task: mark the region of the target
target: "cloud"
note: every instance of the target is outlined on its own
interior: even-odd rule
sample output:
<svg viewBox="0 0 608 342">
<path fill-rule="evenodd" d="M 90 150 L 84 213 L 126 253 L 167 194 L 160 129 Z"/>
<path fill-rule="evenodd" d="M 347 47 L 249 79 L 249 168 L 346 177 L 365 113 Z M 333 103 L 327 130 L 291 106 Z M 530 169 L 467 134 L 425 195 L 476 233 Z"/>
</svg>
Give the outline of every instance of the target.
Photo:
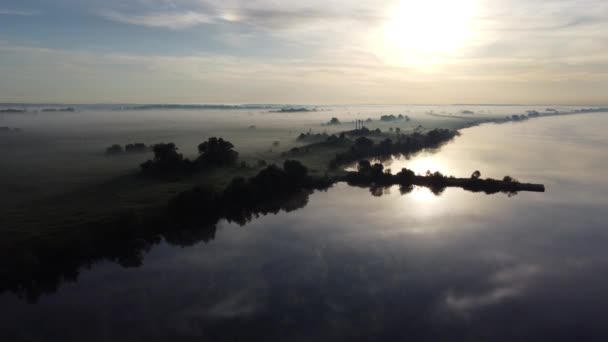
<svg viewBox="0 0 608 342">
<path fill-rule="evenodd" d="M 41 13 L 42 12 L 36 11 L 28 11 L 16 10 L 0 9 L 0 15 L 15 16 L 29 16 L 40 15 Z"/>
<path fill-rule="evenodd" d="M 473 310 L 477 310 L 487 306 L 499 304 L 504 301 L 517 296 L 521 293 L 521 289 L 519 288 L 502 287 L 500 288 L 492 289 L 487 292 L 473 295 L 469 295 L 457 296 L 453 294 L 448 294 L 445 300 L 447 307 L 454 311 L 465 314 Z"/>
<path fill-rule="evenodd" d="M 524 64 L 515 69 L 509 69 L 512 61 L 506 60 L 498 64 L 485 60 L 481 69 L 478 61 L 466 61 L 467 66 L 449 66 L 443 73 L 425 74 L 413 68 L 386 66 L 373 55 L 364 51 L 338 49 L 334 50 L 315 51 L 316 55 L 298 56 L 234 56 L 229 54 L 208 52 L 185 55 L 155 55 L 120 52 L 105 53 L 83 50 L 66 50 L 0 44 L 0 54 L 4 57 L 0 67 L 0 101 L 113 102 L 138 102 L 281 103 L 359 103 L 363 101 L 370 103 L 492 102 L 549 103 L 558 96 L 564 102 L 588 104 L 605 99 L 602 84 L 608 83 L 608 73 L 591 80 L 584 79 L 590 71 L 583 65 L 569 71 L 559 67 L 552 73 L 535 77 L 532 67 Z M 545 80 L 552 77 L 564 77 L 566 81 L 553 84 Z M 575 76 L 581 81 L 573 82 L 566 78 Z M 51 82 L 62 78 L 61 84 Z M 509 75 L 517 69 L 516 76 Z"/>
<path fill-rule="evenodd" d="M 515 297 L 522 295 L 530 284 L 539 274 L 541 270 L 539 266 L 527 264 L 529 265 L 519 265 L 499 271 L 491 276 L 488 281 L 490 285 L 490 289 L 478 293 L 470 294 L 457 295 L 451 292 L 448 293 L 445 298 L 445 305 L 449 310 L 463 315 L 467 315 L 473 311 L 479 310 L 488 306 L 497 305 Z"/>
<path fill-rule="evenodd" d="M 157 6 L 146 6 L 143 10 L 139 8 L 127 8 L 118 5 L 119 9 L 111 9 L 98 11 L 98 15 L 106 19 L 123 23 L 153 27 L 162 27 L 170 29 L 185 29 L 204 24 L 222 24 L 231 23 L 266 30 L 281 30 L 315 24 L 320 24 L 324 27 L 346 21 L 370 24 L 380 22 L 386 18 L 382 5 L 368 3 L 358 4 L 333 0 L 328 2 L 305 2 L 307 3 L 256 1 L 241 2 L 237 1 L 206 1 L 169 6 L 165 4 L 153 3 Z"/>
<path fill-rule="evenodd" d="M 250 316 L 259 311 L 259 306 L 260 306 L 253 290 L 246 290 L 226 298 L 209 308 L 206 314 L 212 318 L 219 319 L 233 318 L 246 316 Z"/>
<path fill-rule="evenodd" d="M 99 15 L 109 20 L 134 25 L 138 25 L 150 27 L 154 27 L 174 29 L 182 29 L 204 24 L 209 24 L 218 19 L 204 14 L 191 11 L 176 13 L 162 13 L 142 15 L 128 15 L 109 10 L 100 12 Z"/>
<path fill-rule="evenodd" d="M 332 102 L 338 97 L 360 98 L 362 94 L 358 87 L 366 88 L 365 93 L 370 94 L 368 88 L 382 86 L 388 78 L 385 69 L 377 65 L 375 59 L 358 56 L 347 61 L 331 62 L 325 58 L 303 59 L 293 58 L 269 59 L 262 57 L 237 57 L 223 54 L 209 53 L 181 56 L 108 53 L 104 54 L 85 51 L 61 50 L 20 46 L 0 45 L 0 52 L 3 56 L 3 62 L 0 68 L 3 77 L 0 81 L 0 93 L 7 98 L 27 96 L 36 101 L 47 97 L 46 80 L 63 79 L 62 87 L 54 89 L 54 96 L 61 96 L 64 103 L 77 100 L 95 102 L 142 102 L 164 100 L 171 102 L 223 102 L 227 103 L 260 102 L 310 102 L 319 101 Z"/>
<path fill-rule="evenodd" d="M 415 10 L 415 0 L 316 0 L 302 1 L 250 0 L 133 0 L 91 0 L 86 9 L 78 6 L 82 1 L 62 0 L 70 6 L 89 14 L 106 18 L 114 31 L 123 29 L 111 21 L 155 29 L 127 30 L 121 40 L 97 39 L 102 55 L 91 52 L 91 41 L 84 33 L 71 51 L 52 50 L 14 57 L 13 69 L 3 69 L 15 79 L 22 79 L 36 68 L 47 69 L 44 73 L 52 74 L 51 65 L 75 70 L 70 77 L 89 77 L 93 83 L 95 70 L 104 70 L 98 77 L 111 74 L 118 78 L 128 75 L 133 79 L 168 80 L 175 82 L 196 82 L 203 87 L 219 84 L 249 91 L 260 81 L 267 85 L 269 94 L 288 94 L 294 97 L 319 95 L 318 101 L 341 102 L 363 98 L 371 102 L 481 102 L 524 103 L 561 102 L 581 104 L 606 103 L 605 88 L 608 83 L 608 2 L 596 0 L 473 0 L 476 4 L 475 15 L 471 16 L 471 35 L 458 44 L 457 51 L 423 57 L 420 64 L 408 62 L 400 52 L 409 52 L 408 39 L 388 41 L 382 36 L 385 25 L 394 13 L 390 12 L 400 1 L 411 1 Z M 271 95 L 259 98 L 230 91 L 234 98 L 222 93 L 221 98 L 237 102 L 273 101 Z M 422 29 L 407 33 L 425 44 L 429 40 Z M 31 41 L 52 46 L 53 41 L 35 37 Z M 436 20 L 429 20 L 430 28 L 445 29 Z M 171 39 L 182 38 L 180 30 L 188 30 L 177 45 Z M 182 93 L 202 94 L 197 90 L 182 89 Z M 14 44 L 21 39 L 2 36 Z M 5 81 L 4 89 L 12 90 L 9 81 Z M 122 65 L 134 61 L 127 71 Z M 279 96 L 275 101 L 288 101 Z"/>
<path fill-rule="evenodd" d="M 174 30 L 187 29 L 202 25 L 214 26 L 213 37 L 222 45 L 237 47 L 239 43 L 262 41 L 266 44 L 286 47 L 292 45 L 314 49 L 331 48 L 335 50 L 337 46 L 349 46 L 362 51 L 366 49 L 388 63 L 403 59 L 390 51 L 409 51 L 407 46 L 400 47 L 398 42 L 383 42 L 382 37 L 383 27 L 391 17 L 391 11 L 401 0 L 360 1 L 332 0 L 290 1 L 252 0 L 248 1 L 228 0 L 171 1 L 163 0 L 140 0 L 137 5 L 122 2 L 108 1 L 104 9 L 96 13 L 104 18 L 121 23 Z M 527 0 L 473 0 L 475 13 L 471 19 L 472 35 L 460 44 L 457 53 L 425 57 L 435 61 L 437 65 L 451 65 L 474 60 L 483 60 L 487 61 L 512 59 L 518 64 L 533 60 L 536 65 L 547 63 L 561 63 L 561 59 L 579 56 L 590 58 L 604 54 L 608 45 L 608 5 L 599 0 L 547 0 L 531 2 Z M 242 47 L 260 49 L 258 45 Z M 424 37 L 424 32 L 419 32 L 416 36 Z M 265 41 L 269 37 L 273 40 Z"/>
</svg>

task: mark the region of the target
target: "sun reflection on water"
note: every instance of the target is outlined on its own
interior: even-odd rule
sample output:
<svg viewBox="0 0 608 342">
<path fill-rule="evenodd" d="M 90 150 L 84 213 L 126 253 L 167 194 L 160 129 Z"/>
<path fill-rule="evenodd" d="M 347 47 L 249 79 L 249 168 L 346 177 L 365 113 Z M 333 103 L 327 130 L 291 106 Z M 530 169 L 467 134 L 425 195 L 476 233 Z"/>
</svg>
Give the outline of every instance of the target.
<svg viewBox="0 0 608 342">
<path fill-rule="evenodd" d="M 423 187 L 415 186 L 413 190 L 409 193 L 407 194 L 413 201 L 426 204 L 437 201 L 438 200 L 438 196 L 434 194 L 431 190 L 425 187 Z"/>
<path fill-rule="evenodd" d="M 392 163 L 396 166 L 399 166 L 397 172 L 403 168 L 407 168 L 413 171 L 417 174 L 424 175 L 429 171 L 432 173 L 439 171 L 439 172 L 443 172 L 447 169 L 444 164 L 437 158 L 433 156 L 424 156 L 422 157 L 408 160 L 402 159 L 397 159 Z"/>
</svg>

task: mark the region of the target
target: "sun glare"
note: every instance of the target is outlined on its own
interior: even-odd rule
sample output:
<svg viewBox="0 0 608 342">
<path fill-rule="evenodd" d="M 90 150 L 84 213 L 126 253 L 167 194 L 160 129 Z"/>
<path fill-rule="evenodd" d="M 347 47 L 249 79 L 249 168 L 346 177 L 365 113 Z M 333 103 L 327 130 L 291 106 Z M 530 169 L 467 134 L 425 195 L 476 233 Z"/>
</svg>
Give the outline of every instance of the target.
<svg viewBox="0 0 608 342">
<path fill-rule="evenodd" d="M 389 19 L 383 27 L 381 34 L 382 38 L 381 54 L 388 63 L 404 66 L 415 65 L 431 65 L 439 63 L 442 59 L 458 52 L 470 36 L 472 31 L 471 27 L 474 11 L 474 0 L 427 0 L 423 1 L 415 0 L 402 0 L 397 6 L 390 11 Z"/>
<path fill-rule="evenodd" d="M 439 160 L 433 156 L 421 156 L 419 157 L 407 162 L 405 167 L 413 171 L 417 174 L 422 175 L 426 174 L 427 170 L 433 173 L 437 171 L 441 171 L 447 169 L 445 165 Z"/>
</svg>

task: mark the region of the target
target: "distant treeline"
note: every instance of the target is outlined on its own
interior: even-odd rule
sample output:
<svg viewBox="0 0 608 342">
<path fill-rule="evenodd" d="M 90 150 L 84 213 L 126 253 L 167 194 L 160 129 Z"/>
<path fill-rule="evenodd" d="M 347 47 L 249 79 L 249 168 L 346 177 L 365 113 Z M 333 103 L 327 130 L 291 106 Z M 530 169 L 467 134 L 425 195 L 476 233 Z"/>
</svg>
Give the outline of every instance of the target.
<svg viewBox="0 0 608 342">
<path fill-rule="evenodd" d="M 67 107 L 65 108 L 47 108 L 40 110 L 43 112 L 74 112 L 77 110 L 73 107 Z"/>
<path fill-rule="evenodd" d="M 154 110 L 158 109 L 179 110 L 227 110 L 250 109 L 266 109 L 275 108 L 275 106 L 269 105 L 220 105 L 204 104 L 200 105 L 194 104 L 190 105 L 178 104 L 146 104 L 148 105 L 125 106 L 114 109 L 117 110 Z"/>
<path fill-rule="evenodd" d="M 308 112 L 315 112 L 318 110 L 314 108 L 312 109 L 311 109 L 303 107 L 286 107 L 288 108 L 283 108 L 276 110 L 272 110 L 269 112 L 280 113 L 289 113 Z"/>
<path fill-rule="evenodd" d="M 608 108 L 588 108 L 586 109 L 581 109 L 573 111 L 576 113 L 589 113 L 604 112 L 608 112 Z"/>
<path fill-rule="evenodd" d="M 371 130 L 365 126 L 361 126 L 363 127 L 356 129 L 343 132 L 347 135 L 352 137 L 357 136 L 382 136 L 382 131 L 378 128 Z"/>
<path fill-rule="evenodd" d="M 546 116 L 566 115 L 590 113 L 599 113 L 608 112 L 608 108 L 587 108 L 568 111 L 562 111 L 552 108 L 546 108 L 543 113 L 536 110 L 530 110 L 525 113 L 527 114 L 518 114 L 508 115 L 503 118 L 481 118 L 477 117 L 478 123 L 491 122 L 498 123 L 524 121 L 528 119 Z M 460 116 L 456 115 L 438 114 L 431 112 L 426 114 L 433 116 L 460 119 L 472 119 L 469 117 Z M 474 114 L 474 112 L 468 111 L 461 111 L 460 114 Z"/>
<path fill-rule="evenodd" d="M 327 123 L 323 123 L 322 125 L 332 126 L 341 125 L 341 121 L 337 118 L 336 117 L 332 117 Z"/>
<path fill-rule="evenodd" d="M 43 112 L 74 112 L 77 110 L 73 107 L 66 107 L 64 108 L 44 108 L 39 111 Z M 26 109 L 19 109 L 9 108 L 7 109 L 0 109 L 0 113 L 26 113 L 29 111 Z M 36 110 L 33 111 L 36 112 Z"/>
<path fill-rule="evenodd" d="M 380 116 L 379 121 L 384 122 L 394 122 L 403 121 L 408 122 L 411 120 L 409 116 L 405 116 L 402 114 L 395 115 L 389 114 L 391 115 L 384 115 Z M 332 117 L 327 123 L 321 124 L 327 126 L 338 125 L 343 124 L 337 117 Z M 374 121 L 372 118 L 368 118 L 365 120 L 356 120 L 351 122 L 358 124 L 357 129 L 359 129 L 363 123 L 370 123 Z"/>
<path fill-rule="evenodd" d="M 0 113 L 25 113 L 28 111 L 24 109 L 16 109 L 10 108 L 8 109 L 0 109 Z"/>
<path fill-rule="evenodd" d="M 331 136 L 325 132 L 321 133 L 316 133 L 308 132 L 306 133 L 301 133 L 296 139 L 296 141 L 301 142 L 311 143 L 325 141 Z"/>
<path fill-rule="evenodd" d="M 380 117 L 380 121 L 387 122 L 401 121 L 404 120 L 407 122 L 411 121 L 410 120 L 409 116 L 405 116 L 401 114 L 397 115 L 399 116 L 391 115 L 383 115 Z"/>
<path fill-rule="evenodd" d="M 125 153 L 140 153 L 152 151 L 153 147 L 147 145 L 143 143 L 133 143 L 131 144 L 126 144 L 124 147 L 118 144 L 110 145 L 106 150 L 106 154 L 111 155 L 115 155 Z"/>
<path fill-rule="evenodd" d="M 432 149 L 437 148 L 459 135 L 459 131 L 446 129 L 435 129 L 423 134 L 416 132 L 408 135 L 402 134 L 397 136 L 396 141 L 387 138 L 378 143 L 364 136 L 357 138 L 349 150 L 343 153 L 339 153 L 330 163 L 330 168 L 334 169 L 341 165 L 354 162 L 363 159 L 403 154 L 408 155 L 416 153 L 426 149 Z"/>
</svg>

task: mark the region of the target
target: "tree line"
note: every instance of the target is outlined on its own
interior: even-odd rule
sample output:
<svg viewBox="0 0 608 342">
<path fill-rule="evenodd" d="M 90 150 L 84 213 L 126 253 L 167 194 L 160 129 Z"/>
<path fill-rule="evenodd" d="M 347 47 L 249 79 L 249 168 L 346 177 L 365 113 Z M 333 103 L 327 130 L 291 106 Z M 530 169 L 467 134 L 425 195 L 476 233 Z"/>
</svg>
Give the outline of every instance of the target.
<svg viewBox="0 0 608 342">
<path fill-rule="evenodd" d="M 228 141 L 221 138 L 213 137 L 198 145 L 198 157 L 194 160 L 186 159 L 179 151 L 178 147 L 173 143 L 162 143 L 154 145 L 152 149 L 154 154 L 154 158 L 145 162 L 140 165 L 142 174 L 146 176 L 150 176 L 163 178 L 188 175 L 205 168 L 228 166 L 232 166 L 236 164 L 238 157 L 238 152 L 234 150 L 234 145 Z"/>
</svg>

